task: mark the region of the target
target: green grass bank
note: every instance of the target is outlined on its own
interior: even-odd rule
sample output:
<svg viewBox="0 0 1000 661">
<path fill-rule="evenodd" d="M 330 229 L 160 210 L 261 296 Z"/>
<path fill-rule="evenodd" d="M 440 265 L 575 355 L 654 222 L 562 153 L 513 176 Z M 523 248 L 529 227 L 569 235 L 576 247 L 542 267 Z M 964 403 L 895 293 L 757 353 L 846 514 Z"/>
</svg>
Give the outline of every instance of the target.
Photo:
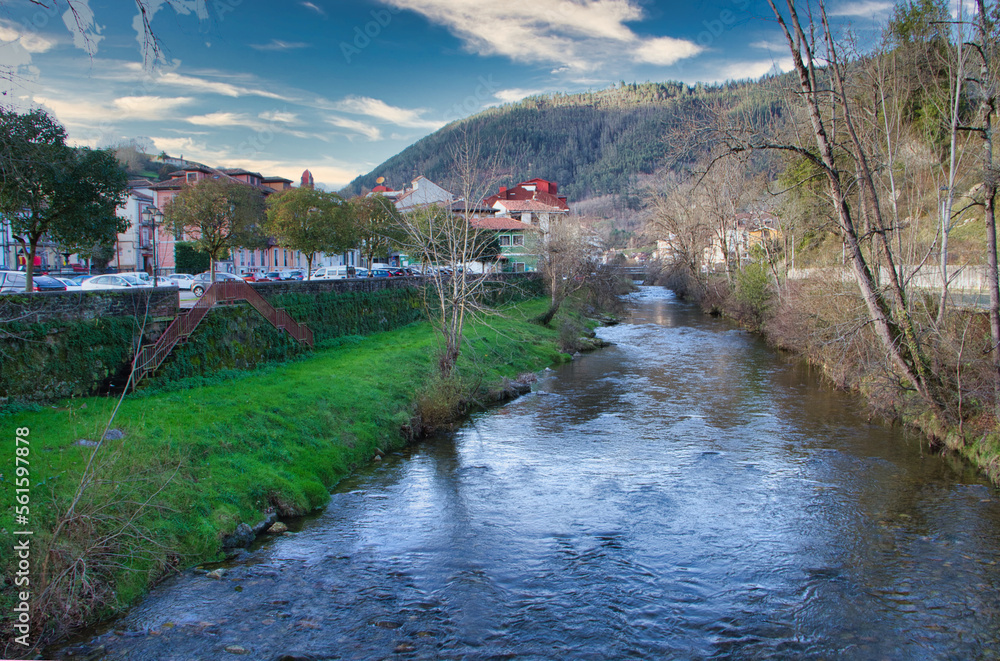
<svg viewBox="0 0 1000 661">
<path fill-rule="evenodd" d="M 169 571 L 221 557 L 221 540 L 243 522 L 253 526 L 273 510 L 283 517 L 306 513 L 327 503 L 330 488 L 353 469 L 404 443 L 419 408 L 432 414 L 476 393 L 485 401 L 496 400 L 506 379 L 569 359 L 559 351 L 559 331 L 529 323 L 547 308 L 543 298 L 505 306 L 502 314 L 468 328 L 460 362 L 461 384 L 439 382 L 435 376 L 438 343 L 431 326 L 423 321 L 366 337 L 348 336 L 325 342 L 323 348 L 289 361 L 248 372 L 234 371 L 210 377 L 196 377 L 150 388 L 125 398 L 111 427 L 124 433 L 123 438 L 105 440 L 96 453 L 92 442 L 99 440 L 118 400 L 95 397 L 62 400 L 55 405 L 36 406 L 0 415 L 7 442 L 0 492 L 5 504 L 15 503 L 15 429 L 30 429 L 26 467 L 30 483 L 30 512 L 27 525 L 15 522 L 13 505 L 4 506 L 0 523 L 0 563 L 4 568 L 2 608 L 4 645 L 10 641 L 18 589 L 12 585 L 18 560 L 13 552 L 16 530 L 33 530 L 31 558 L 32 643 L 39 640 L 43 625 L 51 636 L 107 616 L 132 602 Z M 48 594 L 38 595 L 37 585 L 52 585 Z M 89 461 L 94 471 L 82 478 Z"/>
</svg>

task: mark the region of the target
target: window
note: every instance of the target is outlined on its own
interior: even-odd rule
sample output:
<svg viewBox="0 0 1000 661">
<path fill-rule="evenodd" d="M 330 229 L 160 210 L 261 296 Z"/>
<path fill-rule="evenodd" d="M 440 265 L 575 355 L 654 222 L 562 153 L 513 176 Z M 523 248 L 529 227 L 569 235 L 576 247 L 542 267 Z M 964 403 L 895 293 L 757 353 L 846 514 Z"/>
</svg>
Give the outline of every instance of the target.
<svg viewBox="0 0 1000 661">
<path fill-rule="evenodd" d="M 190 182 L 196 181 L 197 177 L 197 173 L 193 172 L 188 172 L 186 175 L 186 179 L 189 183 Z"/>
<path fill-rule="evenodd" d="M 287 249 L 282 251 L 283 255 L 283 266 L 288 266 L 288 253 Z"/>
<path fill-rule="evenodd" d="M 511 235 L 499 235 L 499 244 L 501 247 L 510 246 L 511 244 Z"/>
<path fill-rule="evenodd" d="M 513 262 L 512 265 L 513 272 L 520 273 L 525 271 L 525 263 Z"/>
<path fill-rule="evenodd" d="M 511 237 L 512 241 L 512 245 L 519 246 L 524 246 L 524 236 L 521 234 L 516 234 Z"/>
<path fill-rule="evenodd" d="M 240 252 L 240 266 L 245 266 L 246 252 L 245 250 L 241 249 Z"/>
</svg>

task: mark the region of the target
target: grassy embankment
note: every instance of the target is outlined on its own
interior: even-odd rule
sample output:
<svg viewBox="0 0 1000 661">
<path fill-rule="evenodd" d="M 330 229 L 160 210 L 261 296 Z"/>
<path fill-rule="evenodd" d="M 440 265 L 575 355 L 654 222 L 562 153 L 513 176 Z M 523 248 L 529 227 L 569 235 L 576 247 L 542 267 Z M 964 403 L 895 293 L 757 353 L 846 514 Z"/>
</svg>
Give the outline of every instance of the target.
<svg viewBox="0 0 1000 661">
<path fill-rule="evenodd" d="M 271 507 L 284 517 L 307 512 L 326 503 L 329 489 L 355 467 L 403 443 L 419 399 L 432 409 L 442 384 L 435 380 L 437 341 L 428 323 L 415 323 L 400 329 L 364 337 L 345 337 L 298 360 L 216 379 L 215 384 L 199 378 L 126 397 L 112 426 L 126 434 L 121 441 L 105 441 L 97 455 L 98 469 L 55 541 L 51 537 L 75 495 L 93 448 L 78 444 L 78 439 L 100 439 L 117 400 L 93 397 L 63 401 L 57 406 L 0 416 L 9 437 L 18 426 L 30 428 L 32 583 L 37 586 L 46 547 L 51 546 L 49 579 L 56 569 L 68 572 L 67 579 L 41 602 L 34 594 L 36 617 L 59 618 L 63 625 L 93 621 L 131 602 L 168 570 L 220 557 L 220 540 L 241 522 L 254 525 Z M 459 367 L 463 378 L 462 393 L 496 391 L 503 380 L 567 359 L 558 349 L 558 331 L 528 322 L 546 308 L 545 300 L 537 299 L 505 308 L 505 314 L 469 328 Z M 14 526 L 12 507 L 3 508 L 0 556 L 6 582 L 12 579 Z M 9 474 L 0 484 L 4 503 L 13 503 L 14 486 Z M 11 612 L 12 586 L 6 585 L 0 605 L 5 619 Z M 147 500 L 153 509 L 136 507 Z"/>
</svg>

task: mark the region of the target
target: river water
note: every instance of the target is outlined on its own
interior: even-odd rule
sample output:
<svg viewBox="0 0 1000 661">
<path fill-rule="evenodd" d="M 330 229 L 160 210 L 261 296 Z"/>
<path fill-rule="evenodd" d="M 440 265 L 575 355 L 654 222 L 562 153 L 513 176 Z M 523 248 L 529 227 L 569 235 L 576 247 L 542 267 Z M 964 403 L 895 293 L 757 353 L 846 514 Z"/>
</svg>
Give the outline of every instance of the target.
<svg viewBox="0 0 1000 661">
<path fill-rule="evenodd" d="M 324 512 L 230 566 L 220 581 L 189 572 L 171 579 L 89 644 L 103 645 L 109 659 L 302 658 L 329 659 L 1000 659 L 1000 495 L 960 462 L 928 453 L 918 437 L 866 420 L 856 399 L 825 387 L 807 368 L 777 356 L 754 337 L 700 313 L 660 288 L 642 288 L 627 323 L 599 331 L 615 345 L 545 374 L 532 394 L 474 417 L 458 431 L 416 445 L 340 484 Z"/>
</svg>

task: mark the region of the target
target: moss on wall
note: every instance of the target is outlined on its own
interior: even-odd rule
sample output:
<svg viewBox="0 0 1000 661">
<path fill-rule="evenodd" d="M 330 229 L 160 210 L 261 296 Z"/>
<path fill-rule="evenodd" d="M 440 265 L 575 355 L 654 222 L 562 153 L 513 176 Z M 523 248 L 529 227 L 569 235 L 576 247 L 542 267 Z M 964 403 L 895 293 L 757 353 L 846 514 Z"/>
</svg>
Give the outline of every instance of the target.
<svg viewBox="0 0 1000 661">
<path fill-rule="evenodd" d="M 0 324 L 0 405 L 18 402 L 49 401 L 66 397 L 92 395 L 125 385 L 140 326 L 134 316 L 105 316 L 30 323 L 9 322 Z M 154 384 L 194 376 L 207 376 L 223 370 L 249 370 L 268 363 L 287 361 L 309 349 L 277 329 L 246 303 L 214 307 L 188 339 L 176 347 L 155 375 Z M 343 336 L 365 335 L 396 329 L 424 318 L 425 293 L 419 286 L 399 286 L 363 291 L 312 290 L 288 291 L 266 297 L 273 306 L 285 309 L 293 318 L 313 329 L 315 342 L 320 346 Z M 509 277 L 486 284 L 484 298 L 488 306 L 532 299 L 542 293 L 541 279 L 530 277 Z M 166 324 L 148 327 L 145 342 L 153 341 Z"/>
<path fill-rule="evenodd" d="M 48 400 L 93 394 L 107 388 L 122 366 L 129 363 L 133 354 L 133 344 L 139 330 L 133 317 L 107 317 L 95 319 L 72 321 L 52 321 L 28 324 L 13 322 L 0 326 L 0 403 L 4 404 L 22 401 Z"/>
</svg>

